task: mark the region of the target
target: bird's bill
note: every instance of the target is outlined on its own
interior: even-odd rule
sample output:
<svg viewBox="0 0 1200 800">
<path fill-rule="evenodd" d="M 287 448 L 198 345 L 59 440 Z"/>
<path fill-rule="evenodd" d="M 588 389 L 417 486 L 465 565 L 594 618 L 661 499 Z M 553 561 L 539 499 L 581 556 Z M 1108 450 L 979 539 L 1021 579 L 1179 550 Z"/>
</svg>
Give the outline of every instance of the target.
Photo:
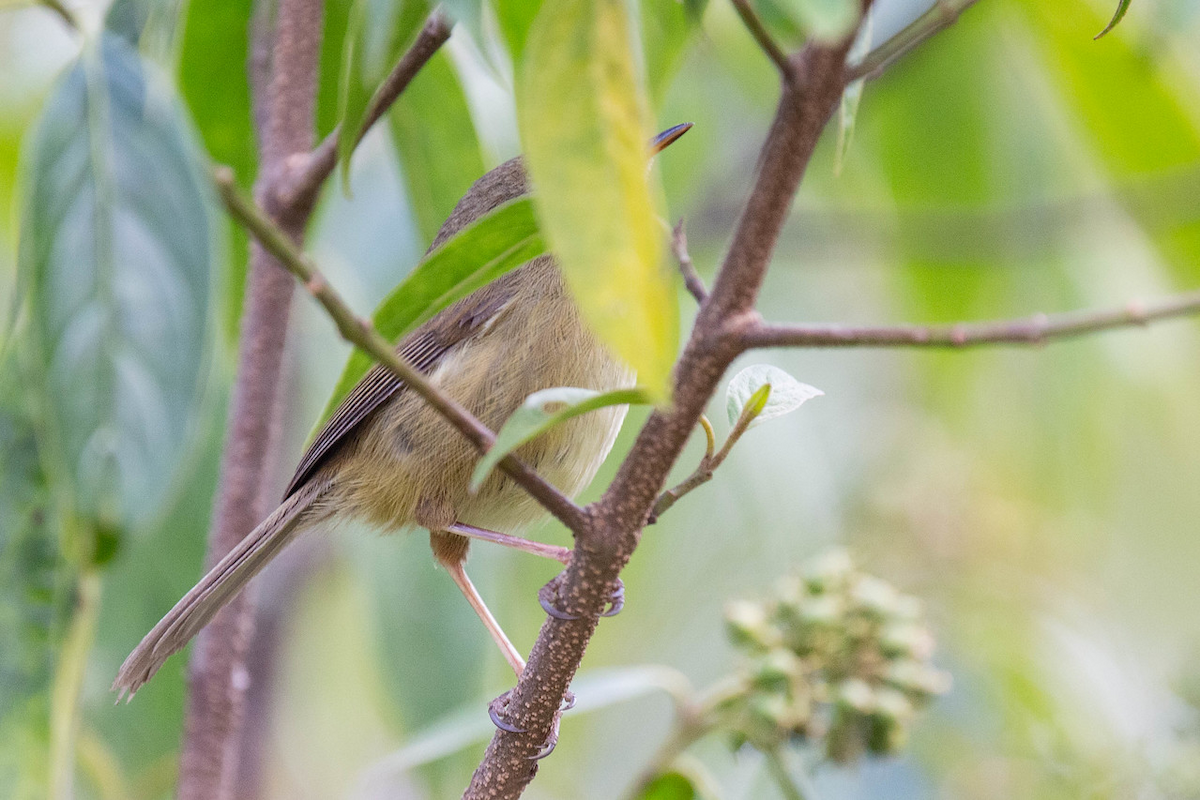
<svg viewBox="0 0 1200 800">
<path fill-rule="evenodd" d="M 656 135 L 651 141 L 651 156 L 656 155 L 678 139 L 689 130 L 693 127 L 693 123 L 688 122 L 673 126 Z"/>
</svg>

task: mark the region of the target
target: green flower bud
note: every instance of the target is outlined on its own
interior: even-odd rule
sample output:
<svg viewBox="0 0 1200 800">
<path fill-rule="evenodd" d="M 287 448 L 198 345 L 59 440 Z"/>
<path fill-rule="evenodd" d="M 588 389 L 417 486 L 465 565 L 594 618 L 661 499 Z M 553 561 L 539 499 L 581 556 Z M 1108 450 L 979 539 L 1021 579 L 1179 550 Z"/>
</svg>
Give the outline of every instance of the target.
<svg viewBox="0 0 1200 800">
<path fill-rule="evenodd" d="M 761 604 L 745 601 L 737 601 L 730 604 L 726 610 L 727 631 L 735 644 L 756 649 L 767 650 L 777 645 L 781 638 L 779 631 L 769 622 L 766 611 Z"/>
<path fill-rule="evenodd" d="M 812 565 L 805 576 L 805 584 L 811 594 L 820 594 L 830 591 L 834 591 L 842 587 L 850 577 L 853 572 L 853 563 L 848 553 L 843 549 L 839 548 L 831 551 L 818 558 Z"/>
<path fill-rule="evenodd" d="M 767 691 L 784 692 L 794 680 L 803 674 L 803 666 L 799 658 L 790 651 L 782 648 L 776 648 L 771 650 L 761 658 L 756 660 L 751 671 L 751 681 L 754 686 Z"/>
<path fill-rule="evenodd" d="M 884 626 L 878 637 L 880 650 L 886 656 L 892 657 L 901 656 L 919 660 L 927 660 L 932 654 L 935 644 L 932 634 L 926 627 L 912 622 L 894 622 Z"/>
<path fill-rule="evenodd" d="M 873 576 L 863 575 L 854 584 L 851 589 L 851 596 L 856 607 L 874 619 L 885 619 L 894 614 L 899 596 L 898 592 L 889 584 Z"/>
<path fill-rule="evenodd" d="M 899 659 L 889 663 L 886 669 L 885 678 L 886 682 L 915 700 L 922 701 L 947 692 L 951 683 L 949 675 L 926 664 L 912 659 Z"/>
<path fill-rule="evenodd" d="M 837 690 L 835 701 L 842 710 L 848 711 L 858 714 L 868 714 L 875 708 L 876 702 L 875 692 L 867 682 L 857 678 L 851 678 L 840 685 Z"/>
</svg>

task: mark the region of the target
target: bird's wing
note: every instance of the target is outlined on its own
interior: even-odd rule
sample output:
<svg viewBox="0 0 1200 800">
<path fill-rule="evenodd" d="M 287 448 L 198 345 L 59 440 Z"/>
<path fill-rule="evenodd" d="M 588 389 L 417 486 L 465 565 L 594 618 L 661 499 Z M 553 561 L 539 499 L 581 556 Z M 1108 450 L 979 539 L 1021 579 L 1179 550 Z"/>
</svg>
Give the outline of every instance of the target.
<svg viewBox="0 0 1200 800">
<path fill-rule="evenodd" d="M 397 349 L 400 356 L 425 375 L 431 373 L 451 349 L 486 327 L 488 322 L 504 309 L 511 297 L 511 293 L 494 284 L 490 292 L 478 291 L 440 313 L 413 332 L 401 342 Z M 376 410 L 391 397 L 405 388 L 405 384 L 383 366 L 377 364 L 370 369 L 336 409 L 305 452 L 284 495 L 284 500 L 296 492 L 327 460 L 346 439 Z"/>
</svg>

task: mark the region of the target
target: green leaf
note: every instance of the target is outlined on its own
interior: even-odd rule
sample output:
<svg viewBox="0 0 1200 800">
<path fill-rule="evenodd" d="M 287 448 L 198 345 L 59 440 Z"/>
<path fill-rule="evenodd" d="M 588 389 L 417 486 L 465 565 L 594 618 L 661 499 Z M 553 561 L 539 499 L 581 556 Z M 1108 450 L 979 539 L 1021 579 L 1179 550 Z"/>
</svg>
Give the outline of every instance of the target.
<svg viewBox="0 0 1200 800">
<path fill-rule="evenodd" d="M 345 49 L 351 43 L 350 30 L 352 17 L 361 0 L 327 0 L 324 4 L 324 13 L 318 82 L 316 111 L 317 121 L 317 136 L 322 138 L 332 132 L 341 118 L 341 91 L 346 54 Z"/>
<path fill-rule="evenodd" d="M 694 800 L 698 795 L 696 788 L 691 778 L 678 771 L 673 770 L 661 774 L 655 778 L 643 789 L 636 796 L 636 800 Z"/>
<path fill-rule="evenodd" d="M 640 4 L 642 40 L 645 52 L 646 81 L 656 103 L 661 100 L 670 84 L 692 35 L 697 29 L 698 16 L 691 13 L 679 0 L 645 0 Z"/>
<path fill-rule="evenodd" d="M 640 389 L 621 389 L 603 393 L 588 389 L 572 387 L 554 387 L 535 392 L 508 418 L 498 433 L 494 444 L 477 464 L 471 478 L 470 491 L 475 492 L 498 463 L 516 448 L 540 435 L 552 427 L 582 414 L 612 405 L 645 404 L 652 402 L 652 396 Z"/>
<path fill-rule="evenodd" d="M 838 121 L 839 125 L 834 168 L 835 174 L 840 175 L 853 135 L 866 79 L 859 79 L 848 84 L 843 91 L 839 107 Z M 869 53 L 872 47 L 874 14 L 868 13 L 859 34 L 847 55 L 847 63 L 856 64 L 862 61 Z"/>
<path fill-rule="evenodd" d="M 544 0 L 493 0 L 493 5 L 501 31 L 507 45 L 516 72 L 520 73 L 525 46 L 532 24 L 542 5 Z"/>
<path fill-rule="evenodd" d="M 1119 0 L 1117 9 L 1109 22 L 1101 32 L 1094 36 L 1094 39 L 1097 40 L 1111 31 L 1124 17 L 1130 5 L 1131 0 Z"/>
<path fill-rule="evenodd" d="M 484 164 L 467 101 L 457 75 L 447 55 L 439 51 L 425 66 L 405 91 L 389 115 L 393 142 L 400 160 L 410 203 L 425 242 L 431 242 L 459 199 L 484 172 Z"/>
<path fill-rule="evenodd" d="M 339 86 L 338 109 L 338 126 L 341 132 L 338 142 L 338 162 L 341 168 L 342 188 L 348 197 L 350 193 L 350 179 L 349 164 L 363 126 L 365 112 L 371 98 L 372 91 L 365 79 L 365 64 L 367 53 L 365 37 L 369 31 L 368 22 L 368 0 L 355 0 L 344 42 Z"/>
<path fill-rule="evenodd" d="M 791 412 L 808 400 L 825 394 L 814 387 L 801 383 L 782 370 L 772 366 L 761 364 L 748 367 L 740 372 L 731 380 L 726 392 L 726 402 L 730 425 L 735 424 L 744 411 L 755 414 L 748 427 L 753 427 L 761 423 Z"/>
<path fill-rule="evenodd" d="M 661 399 L 666 397 L 678 338 L 678 308 L 673 276 L 665 266 L 663 232 L 647 170 L 649 131 L 643 93 L 635 78 L 626 3 L 622 0 L 563 0 L 543 5 L 530 33 L 518 87 L 519 121 L 540 219 L 550 245 L 559 258 L 567 283 L 591 328 L 639 373 L 640 382 Z"/>
<path fill-rule="evenodd" d="M 257 168 L 257 153 L 247 69 L 250 50 L 249 34 L 255 0 L 187 0 L 182 27 L 178 72 L 179 89 L 211 160 L 232 167 L 243 189 L 249 189 L 255 180 Z M 222 305 L 222 328 L 229 343 L 236 342 L 244 291 L 249 249 L 246 230 L 230 219 L 226 224 L 229 246 L 226 251 Z"/>
<path fill-rule="evenodd" d="M 523 197 L 499 206 L 464 229 L 427 256 L 382 303 L 373 316 L 374 325 L 385 338 L 395 342 L 447 306 L 513 269 L 545 253 L 547 248 L 540 234 L 531 198 Z M 324 423 L 374 362 L 369 356 L 357 350 L 352 353 L 321 418 L 319 425 Z"/>
<path fill-rule="evenodd" d="M 46 432 L 46 460 L 82 517 L 130 527 L 158 513 L 182 458 L 200 398 L 216 255 L 217 214 L 195 142 L 179 109 L 138 53 L 119 37 L 103 33 L 54 90 L 33 137 L 27 173 L 19 263 L 30 292 L 30 318 Z"/>
</svg>

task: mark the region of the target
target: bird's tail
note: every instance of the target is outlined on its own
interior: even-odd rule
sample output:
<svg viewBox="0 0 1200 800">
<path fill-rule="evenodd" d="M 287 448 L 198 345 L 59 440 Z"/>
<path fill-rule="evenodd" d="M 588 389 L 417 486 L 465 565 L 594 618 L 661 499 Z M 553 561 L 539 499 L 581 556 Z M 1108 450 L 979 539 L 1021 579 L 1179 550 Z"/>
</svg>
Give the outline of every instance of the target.
<svg viewBox="0 0 1200 800">
<path fill-rule="evenodd" d="M 301 530 L 326 515 L 315 513 L 315 504 L 328 489 L 330 481 L 319 476 L 304 484 L 237 545 L 190 590 L 142 640 L 121 666 L 111 689 L 121 692 L 118 699 L 132 695 L 157 672 L 167 658 L 184 647 L 212 618 L 228 602 Z"/>
</svg>

